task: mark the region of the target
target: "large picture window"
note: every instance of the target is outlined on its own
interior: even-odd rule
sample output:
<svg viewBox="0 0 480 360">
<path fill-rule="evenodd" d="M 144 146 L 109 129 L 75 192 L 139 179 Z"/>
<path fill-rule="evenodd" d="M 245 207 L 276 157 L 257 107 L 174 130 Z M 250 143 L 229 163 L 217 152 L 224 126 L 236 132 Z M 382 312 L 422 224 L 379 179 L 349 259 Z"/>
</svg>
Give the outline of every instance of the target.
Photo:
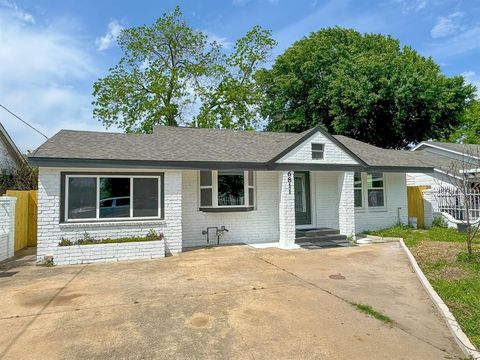
<svg viewBox="0 0 480 360">
<path fill-rule="evenodd" d="M 254 171 L 235 171 L 220 170 L 216 171 L 200 171 L 200 209 L 225 208 L 233 208 L 253 209 L 255 202 L 255 196 Z"/>
<path fill-rule="evenodd" d="M 63 205 L 64 203 L 64 221 L 75 221 L 89 219 L 93 220 L 124 219 L 133 218 L 137 219 L 146 218 L 158 218 L 162 217 L 161 206 L 161 182 L 162 176 L 138 175 L 81 175 L 74 174 L 65 176 L 65 182 Z"/>
</svg>

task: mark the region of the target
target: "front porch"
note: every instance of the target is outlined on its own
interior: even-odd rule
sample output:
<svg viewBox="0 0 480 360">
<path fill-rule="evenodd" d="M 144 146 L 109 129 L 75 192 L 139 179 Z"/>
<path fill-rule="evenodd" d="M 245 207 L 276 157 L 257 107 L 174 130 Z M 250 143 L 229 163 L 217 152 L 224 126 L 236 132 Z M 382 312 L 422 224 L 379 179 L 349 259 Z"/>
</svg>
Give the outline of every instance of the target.
<svg viewBox="0 0 480 360">
<path fill-rule="evenodd" d="M 325 228 L 308 229 L 296 230 L 295 244 L 299 245 L 301 248 L 312 249 L 330 248 L 343 247 L 347 247 L 354 246 L 349 240 L 346 235 L 340 234 L 340 231 L 336 229 L 324 227 Z"/>
</svg>

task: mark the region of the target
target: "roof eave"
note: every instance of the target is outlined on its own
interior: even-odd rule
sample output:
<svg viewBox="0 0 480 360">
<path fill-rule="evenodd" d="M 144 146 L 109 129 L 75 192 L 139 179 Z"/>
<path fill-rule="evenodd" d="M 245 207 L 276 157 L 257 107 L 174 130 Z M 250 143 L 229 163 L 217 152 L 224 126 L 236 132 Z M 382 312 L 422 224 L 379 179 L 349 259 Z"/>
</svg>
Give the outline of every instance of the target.
<svg viewBox="0 0 480 360">
<path fill-rule="evenodd" d="M 35 156 L 27 158 L 30 165 L 41 167 L 66 168 L 90 168 L 94 167 L 101 168 L 156 169 L 178 169 L 201 170 L 205 169 L 246 170 L 261 170 L 266 171 L 270 170 L 283 171 L 361 171 L 402 172 L 433 172 L 433 167 L 405 166 L 374 166 L 355 164 L 319 164 L 297 163 L 274 163 L 276 164 L 257 162 L 236 162 L 192 161 L 168 161 L 144 160 L 93 159 L 64 158 L 36 157 Z"/>
<path fill-rule="evenodd" d="M 193 170 L 212 169 L 222 169 L 235 170 L 239 169 L 264 170 L 268 170 L 267 164 L 259 162 L 231 162 L 209 161 L 169 161 L 147 160 L 132 160 L 110 159 L 93 159 L 71 158 L 62 158 L 40 157 L 33 156 L 28 158 L 29 164 L 37 167 L 70 168 L 89 168 L 93 167 L 102 168 L 118 168 L 141 169 L 189 169 Z"/>
</svg>

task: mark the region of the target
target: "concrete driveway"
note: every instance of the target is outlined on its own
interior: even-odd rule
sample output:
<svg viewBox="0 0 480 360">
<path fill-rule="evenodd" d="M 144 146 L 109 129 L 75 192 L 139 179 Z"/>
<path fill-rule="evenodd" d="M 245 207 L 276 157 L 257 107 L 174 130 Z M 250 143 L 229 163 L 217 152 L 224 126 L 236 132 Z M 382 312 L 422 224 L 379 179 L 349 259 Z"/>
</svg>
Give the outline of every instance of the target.
<svg viewBox="0 0 480 360">
<path fill-rule="evenodd" d="M 8 274 L 0 275 L 0 359 L 53 359 L 62 358 L 195 359 L 200 358 L 261 359 L 454 359 L 463 357 L 409 265 L 398 243 L 328 250 L 304 250 L 254 249 L 247 246 L 234 246 L 190 251 L 174 257 L 151 261 L 44 268 L 40 267 L 23 267 L 8 269 Z M 368 304 L 392 318 L 396 324 L 390 326 L 357 310 L 349 302 Z"/>
</svg>

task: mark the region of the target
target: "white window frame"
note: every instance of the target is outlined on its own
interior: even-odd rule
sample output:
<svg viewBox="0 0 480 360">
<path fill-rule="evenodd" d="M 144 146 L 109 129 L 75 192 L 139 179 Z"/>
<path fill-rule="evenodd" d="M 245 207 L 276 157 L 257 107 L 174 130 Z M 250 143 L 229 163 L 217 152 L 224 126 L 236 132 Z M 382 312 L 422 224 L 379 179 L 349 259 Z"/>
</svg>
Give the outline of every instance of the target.
<svg viewBox="0 0 480 360">
<path fill-rule="evenodd" d="M 365 189 L 364 182 L 364 173 L 360 172 L 355 172 L 354 175 L 354 196 L 356 190 L 361 190 L 361 195 L 362 205 L 360 206 L 354 206 L 356 210 L 361 210 L 365 209 L 365 204 L 364 187 Z M 355 187 L 355 173 L 360 174 L 360 187 Z M 354 198 L 355 200 L 355 195 Z"/>
<path fill-rule="evenodd" d="M 83 222 L 124 221 L 149 220 L 156 219 L 162 219 L 162 175 L 136 175 L 122 174 L 124 175 L 117 174 L 65 174 L 64 191 L 64 197 L 63 201 L 64 209 L 64 222 Z M 100 218 L 100 178 L 130 178 L 130 212 L 129 217 Z M 69 178 L 96 178 L 96 218 L 68 219 L 69 184 Z M 133 178 L 154 178 L 158 179 L 158 216 L 153 216 L 133 217 Z"/>
<path fill-rule="evenodd" d="M 386 189 L 385 178 L 385 173 L 381 172 L 368 172 L 366 173 L 365 174 L 365 191 L 366 203 L 365 203 L 368 208 L 373 210 L 377 209 L 381 210 L 386 208 L 386 201 L 387 203 L 385 187 Z M 379 190 L 381 189 L 383 193 L 383 205 L 379 206 L 370 206 L 368 202 L 368 194 L 369 190 Z M 367 177 L 368 179 L 368 174 L 381 174 L 382 176 L 382 180 L 383 186 L 381 187 L 376 187 L 369 189 L 368 186 Z"/>
<path fill-rule="evenodd" d="M 253 186 L 249 185 L 248 180 L 248 171 L 243 171 L 244 183 L 244 205 L 218 205 L 218 170 L 203 170 L 206 171 L 211 171 L 212 181 L 212 186 L 200 186 L 200 170 L 198 173 L 198 183 L 199 189 L 212 188 L 212 206 L 201 206 L 201 191 L 199 191 L 198 196 L 198 203 L 200 209 L 204 208 L 208 209 L 213 208 L 221 208 L 230 209 L 237 208 L 239 209 L 256 207 L 256 172 L 252 170 L 253 174 Z M 253 188 L 254 196 L 254 200 L 253 205 L 249 205 L 249 188 Z"/>
<path fill-rule="evenodd" d="M 325 158 L 325 143 L 313 142 L 312 142 L 310 147 L 311 149 L 311 154 L 312 160 L 324 160 Z M 313 149 L 314 145 L 322 145 L 322 150 L 319 150 Z M 314 153 L 317 154 L 321 153 L 322 157 L 320 158 L 318 158 L 314 157 Z"/>
</svg>

